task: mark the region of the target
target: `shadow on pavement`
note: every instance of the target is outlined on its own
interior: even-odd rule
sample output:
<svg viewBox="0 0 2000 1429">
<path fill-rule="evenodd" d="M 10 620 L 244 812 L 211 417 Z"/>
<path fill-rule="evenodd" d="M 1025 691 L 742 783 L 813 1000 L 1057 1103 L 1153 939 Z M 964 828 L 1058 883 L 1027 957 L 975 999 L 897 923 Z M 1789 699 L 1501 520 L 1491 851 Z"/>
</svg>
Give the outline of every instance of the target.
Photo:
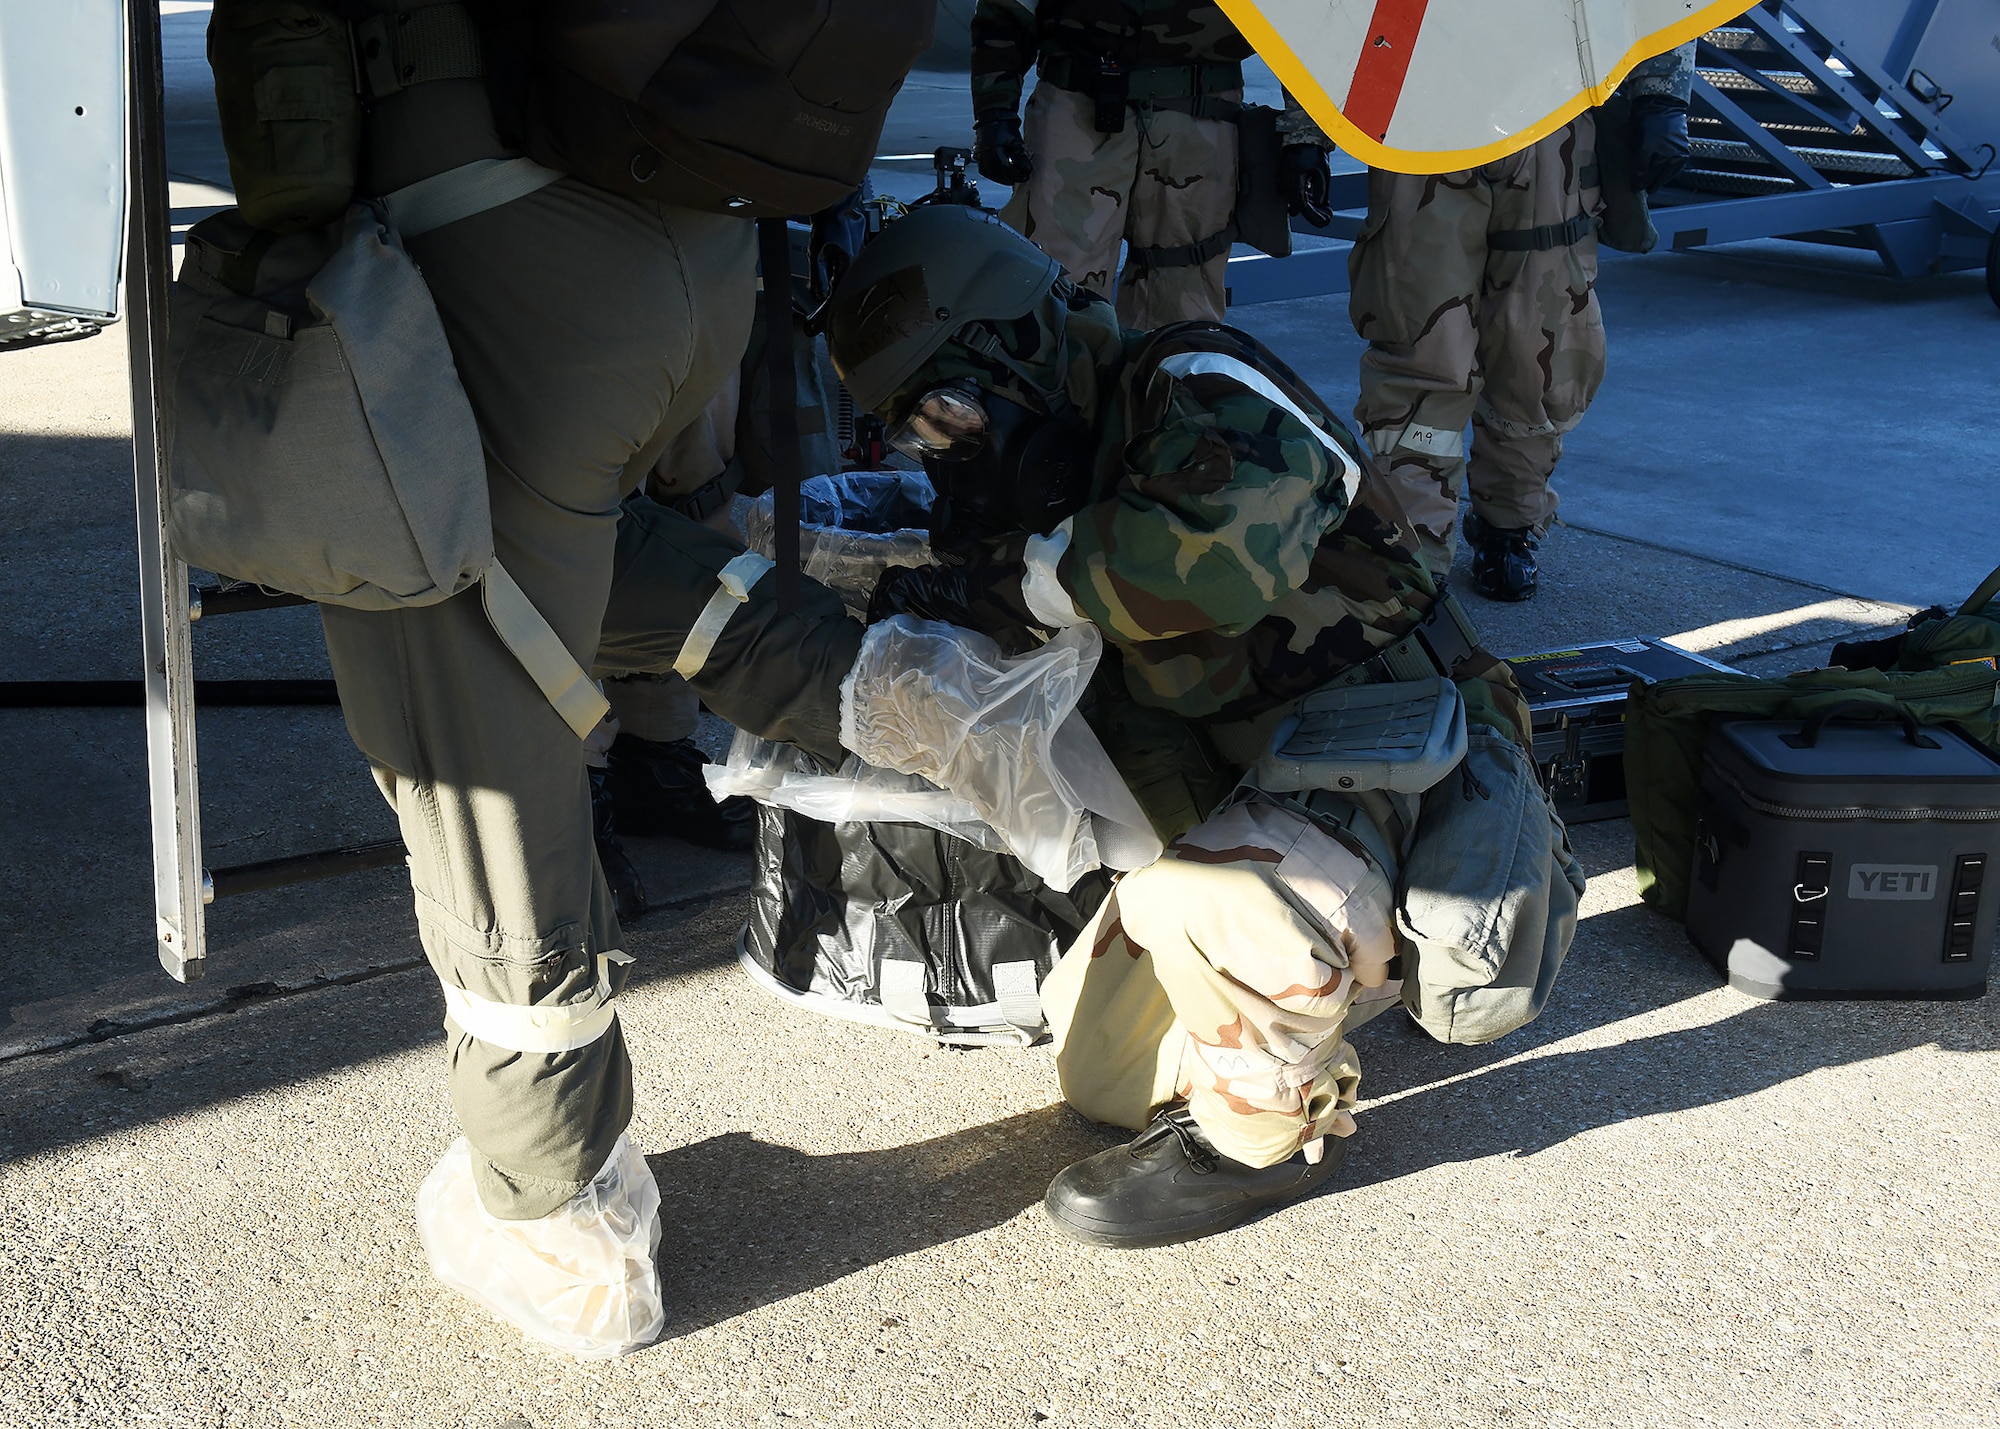
<svg viewBox="0 0 2000 1429">
<path fill-rule="evenodd" d="M 1130 1134 L 1096 1128 L 1057 1105 L 903 1147 L 816 1156 L 731 1132 L 648 1158 L 662 1191 L 662 1280 L 669 1316 L 665 1337 L 676 1338 L 772 1302 L 802 1294 L 862 1268 L 990 1229 L 1039 1202 L 1057 1170 Z"/>
</svg>

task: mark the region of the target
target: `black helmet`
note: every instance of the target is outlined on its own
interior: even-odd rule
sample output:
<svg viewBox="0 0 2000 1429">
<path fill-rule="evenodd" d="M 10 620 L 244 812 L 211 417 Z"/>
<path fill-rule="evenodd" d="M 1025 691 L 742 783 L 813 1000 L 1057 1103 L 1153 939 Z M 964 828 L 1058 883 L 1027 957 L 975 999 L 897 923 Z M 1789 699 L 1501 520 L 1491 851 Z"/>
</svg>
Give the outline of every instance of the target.
<svg viewBox="0 0 2000 1429">
<path fill-rule="evenodd" d="M 836 286 L 827 305 L 825 329 L 833 367 L 861 407 L 877 411 L 948 340 L 974 322 L 1010 320 L 1028 314 L 1060 277 L 1060 266 L 990 212 L 957 205 L 921 207 L 890 224 L 865 247 Z"/>
</svg>

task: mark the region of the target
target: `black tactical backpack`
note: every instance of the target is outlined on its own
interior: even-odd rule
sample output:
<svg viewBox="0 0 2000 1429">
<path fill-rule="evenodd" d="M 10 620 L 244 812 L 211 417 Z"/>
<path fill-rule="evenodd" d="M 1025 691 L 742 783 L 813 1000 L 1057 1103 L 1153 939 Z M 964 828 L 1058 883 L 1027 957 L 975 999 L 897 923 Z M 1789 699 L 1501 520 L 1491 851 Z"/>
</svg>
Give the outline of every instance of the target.
<svg viewBox="0 0 2000 1429">
<path fill-rule="evenodd" d="M 528 129 L 531 156 L 594 185 L 640 198 L 754 218 L 816 213 L 856 190 L 868 171 L 891 101 L 913 63 L 932 40 L 935 0 L 567 0 L 538 7 L 537 74 Z"/>
</svg>

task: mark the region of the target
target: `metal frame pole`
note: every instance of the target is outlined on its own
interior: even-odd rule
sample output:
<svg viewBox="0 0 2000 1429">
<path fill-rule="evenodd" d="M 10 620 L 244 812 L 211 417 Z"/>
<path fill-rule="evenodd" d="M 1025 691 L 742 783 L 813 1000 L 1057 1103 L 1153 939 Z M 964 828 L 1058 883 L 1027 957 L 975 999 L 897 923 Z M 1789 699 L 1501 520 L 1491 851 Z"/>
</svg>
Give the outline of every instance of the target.
<svg viewBox="0 0 2000 1429">
<path fill-rule="evenodd" d="M 127 0 L 127 233 L 124 260 L 124 292 L 133 421 L 133 446 L 157 947 L 163 968 L 182 983 L 200 979 L 206 966 L 187 568 L 167 546 L 165 524 L 170 414 L 163 410 L 167 296 L 170 273 L 170 211 L 165 151 L 163 60 L 159 0 Z"/>
</svg>

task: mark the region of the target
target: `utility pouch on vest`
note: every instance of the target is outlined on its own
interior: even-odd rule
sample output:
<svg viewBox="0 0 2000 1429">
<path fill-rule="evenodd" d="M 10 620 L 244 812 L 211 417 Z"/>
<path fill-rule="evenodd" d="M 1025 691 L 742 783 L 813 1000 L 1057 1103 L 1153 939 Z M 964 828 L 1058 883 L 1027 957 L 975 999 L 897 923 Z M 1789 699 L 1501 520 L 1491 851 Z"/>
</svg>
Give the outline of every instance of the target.
<svg viewBox="0 0 2000 1429">
<path fill-rule="evenodd" d="M 242 220 L 252 227 L 289 234 L 322 227 L 340 218 L 353 195 L 360 161 L 362 112 L 349 27 L 334 4 L 305 0 L 217 0 L 207 31 L 207 55 L 212 69 L 224 147 Z"/>
<path fill-rule="evenodd" d="M 1616 94 L 1595 110 L 1598 180 L 1604 207 L 1597 226 L 1600 242 L 1620 251 L 1648 254 L 1657 246 L 1659 235 L 1651 218 L 1647 195 L 1635 182 L 1630 102 L 1623 94 Z"/>
<path fill-rule="evenodd" d="M 1286 199 L 1280 188 L 1281 154 L 1284 142 L 1278 128 L 1279 110 L 1268 106 L 1244 104 L 1238 116 L 1238 188 L 1234 218 L 1235 238 L 1275 258 L 1289 257 L 1292 251 L 1292 236 Z"/>
<path fill-rule="evenodd" d="M 168 531 L 175 553 L 194 566 L 317 601 L 366 611 L 431 605 L 479 585 L 494 629 L 581 738 L 606 708 L 603 697 L 494 556 L 483 444 L 429 291 L 384 214 L 400 214 L 403 230 L 418 233 L 528 193 L 558 176 L 523 161 L 483 160 L 411 186 L 376 206 L 356 204 L 336 227 L 290 235 L 261 234 L 233 209 L 194 226 L 170 308 L 168 369 L 173 408 Z"/>
<path fill-rule="evenodd" d="M 1093 125 L 1101 133 L 1114 134 L 1123 132 L 1130 92 L 1130 69 L 1116 58 L 1107 55 L 1098 57 L 1095 69 L 1089 75 L 1089 91 L 1094 107 Z"/>
<path fill-rule="evenodd" d="M 1274 793 L 1321 789 L 1345 793 L 1374 790 L 1417 795 L 1439 783 L 1464 756 L 1469 745 L 1464 705 L 1456 686 L 1445 678 L 1325 688 L 1303 698 L 1297 712 L 1278 727 L 1253 776 L 1257 787 Z"/>
<path fill-rule="evenodd" d="M 1425 793 L 1412 846 L 1399 879 L 1397 919 L 1405 950 L 1404 1002 L 1414 1019 L 1437 1040 L 1456 1043 L 1487 1043 L 1531 1021 L 1545 1005 L 1576 930 L 1578 908 L 1585 884 L 1560 822 L 1547 800 L 1533 765 L 1514 742 L 1494 730 L 1474 729 L 1457 777 L 1448 777 Z"/>
</svg>

